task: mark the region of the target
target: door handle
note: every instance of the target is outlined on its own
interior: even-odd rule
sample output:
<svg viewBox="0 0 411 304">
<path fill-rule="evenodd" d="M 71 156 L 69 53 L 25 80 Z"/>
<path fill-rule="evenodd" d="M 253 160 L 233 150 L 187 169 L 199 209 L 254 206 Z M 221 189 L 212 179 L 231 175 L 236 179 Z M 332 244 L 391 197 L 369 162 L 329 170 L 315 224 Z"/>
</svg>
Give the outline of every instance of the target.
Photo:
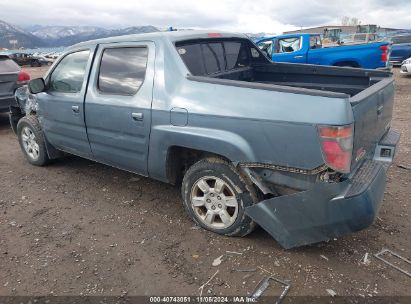
<svg viewBox="0 0 411 304">
<path fill-rule="evenodd" d="M 377 114 L 378 116 L 382 114 L 384 106 L 385 105 L 380 105 L 377 109 Z"/>
<path fill-rule="evenodd" d="M 293 57 L 296 59 L 300 58 L 304 58 L 303 57 L 302 55 L 297 55 Z"/>
<path fill-rule="evenodd" d="M 139 113 L 133 112 L 131 115 L 133 119 L 133 120 L 138 121 L 142 121 L 143 119 L 143 113 Z"/>
<path fill-rule="evenodd" d="M 75 113 L 79 113 L 79 106 L 72 106 L 72 111 Z"/>
</svg>

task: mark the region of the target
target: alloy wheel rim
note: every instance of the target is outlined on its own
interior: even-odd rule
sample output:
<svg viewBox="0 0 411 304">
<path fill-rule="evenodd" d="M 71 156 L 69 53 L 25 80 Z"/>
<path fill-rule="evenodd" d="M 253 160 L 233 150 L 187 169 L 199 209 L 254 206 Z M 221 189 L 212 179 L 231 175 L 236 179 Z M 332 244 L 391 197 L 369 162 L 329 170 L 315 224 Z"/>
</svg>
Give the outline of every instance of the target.
<svg viewBox="0 0 411 304">
<path fill-rule="evenodd" d="M 39 146 L 37 142 L 36 137 L 33 131 L 28 127 L 24 127 L 22 131 L 22 141 L 24 149 L 29 157 L 33 160 L 37 160 L 39 156 Z"/>
<path fill-rule="evenodd" d="M 191 202 L 191 206 L 199 220 L 208 227 L 215 229 L 225 229 L 231 226 L 235 221 L 238 215 L 239 205 L 235 193 L 230 185 L 219 177 L 207 176 L 197 180 L 193 185 L 190 198 Z"/>
</svg>

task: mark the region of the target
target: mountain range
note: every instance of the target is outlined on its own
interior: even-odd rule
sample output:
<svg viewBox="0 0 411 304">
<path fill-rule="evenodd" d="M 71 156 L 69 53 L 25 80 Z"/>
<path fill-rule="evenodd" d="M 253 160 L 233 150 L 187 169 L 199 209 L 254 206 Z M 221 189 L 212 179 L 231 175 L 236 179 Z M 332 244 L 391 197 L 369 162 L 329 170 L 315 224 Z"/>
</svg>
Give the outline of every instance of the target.
<svg viewBox="0 0 411 304">
<path fill-rule="evenodd" d="M 119 36 L 131 34 L 154 32 L 160 31 L 155 27 L 150 25 L 144 26 L 136 26 L 118 29 L 109 29 L 93 26 L 51 26 L 33 25 L 20 28 L 0 20 L 0 48 L 12 48 L 14 44 L 13 40 L 17 40 L 16 46 L 19 47 L 29 48 L 42 47 L 53 47 L 68 46 L 80 42 L 95 39 L 113 36 Z"/>
<path fill-rule="evenodd" d="M 30 47 L 43 47 L 48 45 L 46 41 L 34 35 L 29 32 L 12 25 L 0 20 L 0 48 L 11 48 L 13 43 L 12 41 L 16 39 L 17 43 L 16 46 L 21 47 L 19 46 Z"/>
</svg>

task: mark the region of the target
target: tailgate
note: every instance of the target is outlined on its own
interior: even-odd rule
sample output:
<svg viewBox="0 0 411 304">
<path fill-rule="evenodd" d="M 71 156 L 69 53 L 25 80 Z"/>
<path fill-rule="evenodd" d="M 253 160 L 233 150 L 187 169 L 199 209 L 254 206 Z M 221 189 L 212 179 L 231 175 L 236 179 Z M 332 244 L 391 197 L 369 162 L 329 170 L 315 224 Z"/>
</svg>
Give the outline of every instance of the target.
<svg viewBox="0 0 411 304">
<path fill-rule="evenodd" d="M 391 122 L 394 100 L 394 82 L 393 77 L 387 77 L 356 95 L 350 99 L 352 106 L 354 117 L 354 140 L 353 147 L 352 170 L 366 155 L 371 157 L 374 152 L 376 145 L 388 130 Z"/>
</svg>

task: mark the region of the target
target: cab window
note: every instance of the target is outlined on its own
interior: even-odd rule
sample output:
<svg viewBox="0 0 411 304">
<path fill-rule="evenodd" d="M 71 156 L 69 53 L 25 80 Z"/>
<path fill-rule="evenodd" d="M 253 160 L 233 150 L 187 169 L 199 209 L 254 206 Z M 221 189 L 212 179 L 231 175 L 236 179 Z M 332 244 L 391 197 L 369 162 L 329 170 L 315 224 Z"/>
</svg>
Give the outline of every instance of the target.
<svg viewBox="0 0 411 304">
<path fill-rule="evenodd" d="M 310 36 L 310 49 L 315 49 L 322 48 L 322 44 L 321 41 L 320 36 L 314 35 L 316 36 Z"/>
<path fill-rule="evenodd" d="M 84 80 L 86 68 L 88 62 L 90 51 L 88 50 L 67 54 L 58 64 L 52 73 L 50 77 L 49 86 L 48 91 L 54 92 L 71 93 L 77 93 L 81 91 Z"/>
<path fill-rule="evenodd" d="M 203 40 L 189 41 L 184 41 L 176 43 L 177 52 L 180 56 L 192 75 L 198 76 L 201 75 L 210 75 L 230 71 L 239 68 L 250 66 L 251 61 L 263 60 L 259 55 L 258 51 L 254 49 L 249 41 L 244 39 L 201 39 Z"/>
<path fill-rule="evenodd" d="M 277 52 L 280 53 L 286 53 L 295 52 L 301 49 L 301 37 L 292 37 L 288 38 L 283 38 L 278 40 L 278 47 Z"/>
<path fill-rule="evenodd" d="M 121 95 L 126 95 L 131 96 L 137 93 L 137 92 L 143 83 L 145 77 L 148 55 L 148 48 L 144 46 L 140 47 L 127 47 L 109 48 L 105 49 L 102 56 L 98 79 L 98 88 L 100 92 L 104 94 Z"/>
</svg>

